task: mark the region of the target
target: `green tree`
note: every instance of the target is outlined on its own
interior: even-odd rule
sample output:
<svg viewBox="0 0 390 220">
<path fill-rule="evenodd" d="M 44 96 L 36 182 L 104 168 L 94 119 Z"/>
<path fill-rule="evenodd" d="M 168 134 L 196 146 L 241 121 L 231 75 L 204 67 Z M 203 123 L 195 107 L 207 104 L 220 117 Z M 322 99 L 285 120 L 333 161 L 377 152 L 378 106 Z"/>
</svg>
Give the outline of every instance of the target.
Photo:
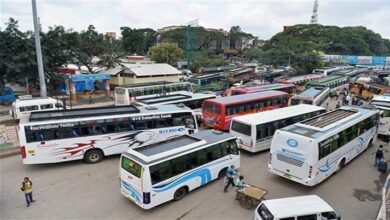
<svg viewBox="0 0 390 220">
<path fill-rule="evenodd" d="M 183 50 L 179 48 L 177 44 L 169 43 L 164 43 L 158 46 L 154 46 L 150 48 L 151 59 L 159 63 L 167 63 L 171 65 L 176 66 L 179 59 L 183 57 Z"/>
<path fill-rule="evenodd" d="M 134 53 L 138 54 L 145 55 L 149 49 L 155 42 L 156 36 L 156 32 L 152 29 L 148 28 L 140 29 L 132 29 L 128 27 L 121 27 L 122 42 L 123 50 L 128 53 Z"/>
<path fill-rule="evenodd" d="M 32 38 L 31 32 L 23 33 L 18 28 L 18 22 L 12 18 L 9 18 L 4 31 L 0 31 L 0 87 L 4 86 L 5 82 L 17 82 L 23 85 L 27 79 L 36 79 L 37 77 L 36 65 L 35 50 Z"/>
</svg>

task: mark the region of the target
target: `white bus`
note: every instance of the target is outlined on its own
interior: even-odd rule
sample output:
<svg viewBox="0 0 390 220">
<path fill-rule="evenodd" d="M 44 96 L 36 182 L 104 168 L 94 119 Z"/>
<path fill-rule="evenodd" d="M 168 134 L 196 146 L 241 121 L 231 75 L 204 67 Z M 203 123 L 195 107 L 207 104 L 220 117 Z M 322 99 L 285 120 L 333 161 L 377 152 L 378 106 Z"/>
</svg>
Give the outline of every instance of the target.
<svg viewBox="0 0 390 220">
<path fill-rule="evenodd" d="M 201 112 L 203 101 L 209 99 L 213 99 L 217 97 L 213 94 L 195 93 L 194 93 L 183 91 L 174 94 L 152 97 L 138 99 L 133 103 L 134 105 L 143 106 L 150 106 L 170 104 L 182 104 L 189 108 L 193 110 L 196 116 L 199 125 L 202 121 L 202 112 Z"/>
<path fill-rule="evenodd" d="M 154 97 L 162 95 L 174 94 L 181 91 L 194 92 L 194 84 L 187 82 L 174 82 L 176 83 L 168 82 L 156 82 L 158 83 L 140 84 L 135 84 L 130 86 L 124 87 L 116 87 L 114 92 L 115 104 L 116 106 L 125 105 L 129 105 L 133 102 L 131 101 L 141 98 Z"/>
<path fill-rule="evenodd" d="M 228 167 L 234 164 L 238 169 L 240 165 L 240 156 L 235 137 L 223 132 L 212 130 L 204 130 L 190 136 L 186 135 L 150 145 L 134 149 L 130 149 L 125 153 L 122 154 L 120 165 L 121 193 L 130 200 L 139 206 L 144 209 L 149 209 L 169 201 L 182 199 L 187 193 L 216 179 L 223 177 Z"/>
<path fill-rule="evenodd" d="M 175 136 L 197 132 L 197 126 L 193 112 L 189 108 L 172 105 L 165 105 L 156 107 L 141 107 L 137 108 L 132 106 L 112 107 L 81 109 L 76 109 L 64 111 L 58 111 L 36 112 L 31 114 L 29 118 L 22 118 L 18 128 L 18 135 L 24 164 L 54 163 L 74 160 L 83 159 L 88 163 L 96 163 L 102 160 L 104 156 L 119 154 L 132 147 L 138 147 L 163 140 Z"/>
<path fill-rule="evenodd" d="M 231 123 L 230 134 L 234 136 L 241 137 L 243 142 L 239 144 L 239 148 L 252 152 L 257 152 L 269 149 L 271 145 L 272 138 L 276 130 L 326 112 L 324 108 L 316 106 L 304 104 L 282 108 L 246 115 L 235 117 Z"/>
<path fill-rule="evenodd" d="M 318 184 L 339 170 L 346 164 L 362 152 L 376 140 L 377 132 L 377 126 L 379 118 L 379 111 L 357 107 L 343 106 L 341 108 L 289 126 L 276 131 L 272 140 L 270 152 L 269 171 L 273 173 L 304 185 L 311 186 Z"/>
<path fill-rule="evenodd" d="M 304 91 L 291 97 L 290 102 L 291 105 L 306 104 L 312 105 L 321 106 L 326 108 L 328 105 L 330 101 L 330 89 L 327 87 L 310 87 Z"/>
<path fill-rule="evenodd" d="M 64 109 L 63 102 L 56 99 L 48 97 L 49 98 L 33 97 L 29 95 L 28 94 L 27 96 L 21 96 L 12 103 L 12 108 L 10 111 L 10 115 L 15 119 L 19 119 L 23 116 L 29 116 L 31 112 L 44 111 L 56 110 L 60 110 Z"/>
<path fill-rule="evenodd" d="M 378 134 L 379 136 L 383 136 L 388 140 L 390 140 L 390 95 L 376 95 L 370 100 L 369 105 L 381 111 L 379 127 L 378 128 Z"/>
</svg>

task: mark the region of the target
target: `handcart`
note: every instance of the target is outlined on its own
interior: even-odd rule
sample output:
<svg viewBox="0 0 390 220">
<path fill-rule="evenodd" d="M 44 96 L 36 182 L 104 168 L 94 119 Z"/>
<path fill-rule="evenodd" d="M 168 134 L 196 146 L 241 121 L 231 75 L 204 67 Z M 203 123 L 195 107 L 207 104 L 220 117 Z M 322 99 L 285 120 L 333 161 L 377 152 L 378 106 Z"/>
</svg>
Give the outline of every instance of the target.
<svg viewBox="0 0 390 220">
<path fill-rule="evenodd" d="M 240 205 L 241 206 L 247 209 L 250 209 L 258 205 L 261 201 L 265 199 L 264 197 L 267 193 L 267 191 L 259 187 L 254 186 L 246 184 L 245 187 L 236 191 L 236 200 L 238 200 Z"/>
</svg>

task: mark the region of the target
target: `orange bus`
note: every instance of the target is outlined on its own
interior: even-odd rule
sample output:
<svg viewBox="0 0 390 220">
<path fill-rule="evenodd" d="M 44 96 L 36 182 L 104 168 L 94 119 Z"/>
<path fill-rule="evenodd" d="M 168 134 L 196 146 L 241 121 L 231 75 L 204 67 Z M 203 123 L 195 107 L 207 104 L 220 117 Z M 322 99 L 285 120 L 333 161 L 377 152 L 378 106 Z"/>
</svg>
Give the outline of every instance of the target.
<svg viewBox="0 0 390 220">
<path fill-rule="evenodd" d="M 361 82 L 357 81 L 353 81 L 351 82 L 350 83 L 350 91 L 355 94 L 357 95 L 357 97 L 367 100 L 371 100 L 374 95 L 383 95 L 386 93 L 390 93 L 390 86 L 386 86 L 378 84 Z"/>
<path fill-rule="evenodd" d="M 202 107 L 203 123 L 207 126 L 214 128 L 214 129 L 227 131 L 229 129 L 232 118 L 236 116 L 270 110 L 278 108 L 285 107 L 288 105 L 288 98 L 291 96 L 288 93 L 279 91 L 262 91 L 264 92 L 253 93 L 224 97 L 213 99 L 205 100 Z"/>
</svg>

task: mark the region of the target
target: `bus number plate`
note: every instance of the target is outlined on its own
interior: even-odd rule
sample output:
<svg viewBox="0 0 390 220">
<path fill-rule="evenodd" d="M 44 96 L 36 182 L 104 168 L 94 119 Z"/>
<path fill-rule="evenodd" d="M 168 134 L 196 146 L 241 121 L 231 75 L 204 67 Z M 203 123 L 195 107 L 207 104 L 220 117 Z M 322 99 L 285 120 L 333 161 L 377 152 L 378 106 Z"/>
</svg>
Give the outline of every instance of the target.
<svg viewBox="0 0 390 220">
<path fill-rule="evenodd" d="M 284 173 L 283 176 L 284 177 L 288 179 L 291 179 L 292 177 L 292 176 L 286 173 Z"/>
</svg>

